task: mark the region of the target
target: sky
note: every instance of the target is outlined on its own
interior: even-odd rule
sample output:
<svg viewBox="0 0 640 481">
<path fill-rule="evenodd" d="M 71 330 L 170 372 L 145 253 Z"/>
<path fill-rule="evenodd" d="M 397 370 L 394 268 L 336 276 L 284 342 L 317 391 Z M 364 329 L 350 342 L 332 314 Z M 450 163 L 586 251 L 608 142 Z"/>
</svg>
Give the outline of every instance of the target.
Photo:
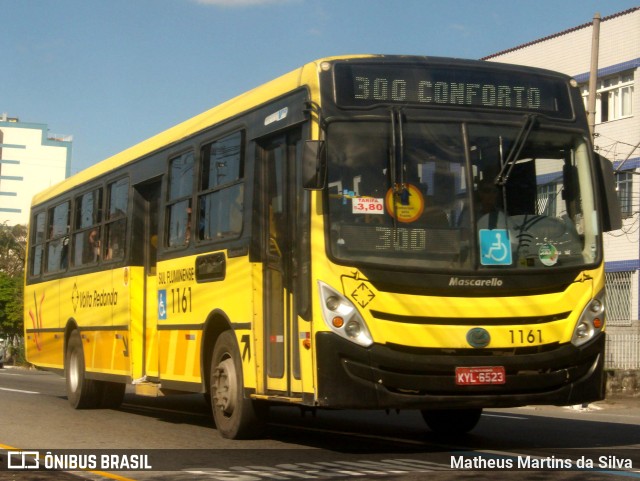
<svg viewBox="0 0 640 481">
<path fill-rule="evenodd" d="M 46 124 L 51 134 L 73 136 L 72 174 L 220 103 L 317 58 L 334 55 L 365 53 L 444 56 L 476 59 L 589 22 L 597 11 L 602 17 L 640 6 L 639 0 L 180 0 L 0 0 L 0 112 L 30 123 Z"/>
</svg>

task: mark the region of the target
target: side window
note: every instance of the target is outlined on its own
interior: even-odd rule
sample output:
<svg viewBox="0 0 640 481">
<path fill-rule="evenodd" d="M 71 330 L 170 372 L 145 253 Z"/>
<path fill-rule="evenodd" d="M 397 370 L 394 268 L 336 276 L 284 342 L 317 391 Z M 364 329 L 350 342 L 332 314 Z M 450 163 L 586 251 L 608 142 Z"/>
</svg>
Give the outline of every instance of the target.
<svg viewBox="0 0 640 481">
<path fill-rule="evenodd" d="M 129 184 L 128 179 L 122 179 L 107 186 L 107 206 L 104 225 L 104 248 L 102 252 L 104 260 L 120 260 L 124 258 L 126 241 L 127 215 L 129 190 Z"/>
<path fill-rule="evenodd" d="M 237 132 L 222 139 L 204 146 L 202 151 L 198 200 L 198 240 L 217 240 L 228 238 L 238 237 L 242 231 L 244 186 L 243 179 L 244 171 L 243 132 Z"/>
<path fill-rule="evenodd" d="M 78 266 L 94 264 L 99 260 L 101 253 L 101 229 L 100 225 L 102 221 L 102 189 L 99 188 L 76 198 L 75 205 L 75 221 L 73 239 L 73 250 L 74 254 L 73 265 Z"/>
<path fill-rule="evenodd" d="M 67 269 L 69 260 L 69 232 L 70 202 L 65 202 L 48 210 L 48 233 L 46 245 L 46 272 L 50 273 L 62 271 Z"/>
<path fill-rule="evenodd" d="M 35 216 L 32 224 L 33 228 L 30 241 L 31 242 L 30 265 L 30 275 L 35 277 L 42 274 L 44 255 L 45 242 L 46 238 L 45 233 L 46 217 L 44 211 Z"/>
<path fill-rule="evenodd" d="M 170 160 L 169 169 L 169 183 L 167 209 L 168 229 L 166 241 L 169 247 L 175 247 L 187 245 L 189 243 L 191 235 L 191 221 L 193 185 L 194 155 L 192 151 L 181 155 Z"/>
<path fill-rule="evenodd" d="M 616 173 L 616 189 L 621 208 L 622 218 L 628 218 L 633 216 L 633 179 L 635 172 L 624 171 Z"/>
</svg>

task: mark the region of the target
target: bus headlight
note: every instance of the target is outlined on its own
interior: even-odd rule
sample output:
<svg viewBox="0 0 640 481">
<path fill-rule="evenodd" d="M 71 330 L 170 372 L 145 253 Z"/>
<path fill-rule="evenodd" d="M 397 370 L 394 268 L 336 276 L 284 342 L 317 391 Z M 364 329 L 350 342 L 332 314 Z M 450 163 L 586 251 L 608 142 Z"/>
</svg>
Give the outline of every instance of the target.
<svg viewBox="0 0 640 481">
<path fill-rule="evenodd" d="M 571 342 L 574 346 L 579 346 L 594 338 L 597 334 L 603 330 L 605 321 L 604 291 L 601 291 L 596 297 L 589 302 L 583 311 L 575 327 Z"/>
<path fill-rule="evenodd" d="M 337 291 L 326 284 L 319 281 L 320 296 L 323 318 L 326 325 L 335 333 L 342 337 L 363 347 L 369 347 L 373 342 L 371 335 L 365 322 L 355 305 L 344 296 Z"/>
</svg>

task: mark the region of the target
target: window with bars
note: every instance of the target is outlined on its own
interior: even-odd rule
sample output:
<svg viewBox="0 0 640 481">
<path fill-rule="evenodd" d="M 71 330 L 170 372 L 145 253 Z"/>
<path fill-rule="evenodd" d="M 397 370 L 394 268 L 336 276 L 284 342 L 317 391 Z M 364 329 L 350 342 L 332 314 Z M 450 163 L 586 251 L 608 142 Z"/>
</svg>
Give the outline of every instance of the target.
<svg viewBox="0 0 640 481">
<path fill-rule="evenodd" d="M 543 215 L 552 216 L 556 217 L 556 199 L 558 195 L 557 188 L 557 184 L 553 182 L 537 186 L 537 213 Z"/>
<path fill-rule="evenodd" d="M 633 187 L 633 172 L 616 172 L 616 189 L 620 205 L 622 217 L 627 218 L 633 215 L 632 195 Z"/>
<path fill-rule="evenodd" d="M 612 326 L 630 326 L 632 317 L 632 287 L 633 271 L 621 271 L 617 272 L 605 272 L 607 318 L 607 323 Z"/>
</svg>

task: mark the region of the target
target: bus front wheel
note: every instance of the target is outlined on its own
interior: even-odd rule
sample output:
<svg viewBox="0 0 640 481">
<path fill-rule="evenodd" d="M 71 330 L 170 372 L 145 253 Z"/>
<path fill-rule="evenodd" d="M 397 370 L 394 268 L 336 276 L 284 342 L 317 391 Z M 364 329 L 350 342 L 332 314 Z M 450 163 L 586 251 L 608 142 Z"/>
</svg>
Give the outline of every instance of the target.
<svg viewBox="0 0 640 481">
<path fill-rule="evenodd" d="M 217 429 L 223 437 L 231 439 L 241 439 L 257 436 L 261 431 L 262 423 L 256 412 L 256 407 L 251 399 L 244 397 L 242 363 L 240 354 L 235 335 L 232 331 L 224 331 L 219 337 L 215 344 L 211 358 L 210 381 L 210 393 L 213 416 Z"/>
<path fill-rule="evenodd" d="M 470 431 L 476 426 L 480 419 L 482 412 L 482 408 L 471 408 L 469 409 L 450 409 L 422 410 L 421 413 L 424 420 L 429 428 L 436 433 L 447 435 L 458 435 L 466 433 Z"/>
</svg>

